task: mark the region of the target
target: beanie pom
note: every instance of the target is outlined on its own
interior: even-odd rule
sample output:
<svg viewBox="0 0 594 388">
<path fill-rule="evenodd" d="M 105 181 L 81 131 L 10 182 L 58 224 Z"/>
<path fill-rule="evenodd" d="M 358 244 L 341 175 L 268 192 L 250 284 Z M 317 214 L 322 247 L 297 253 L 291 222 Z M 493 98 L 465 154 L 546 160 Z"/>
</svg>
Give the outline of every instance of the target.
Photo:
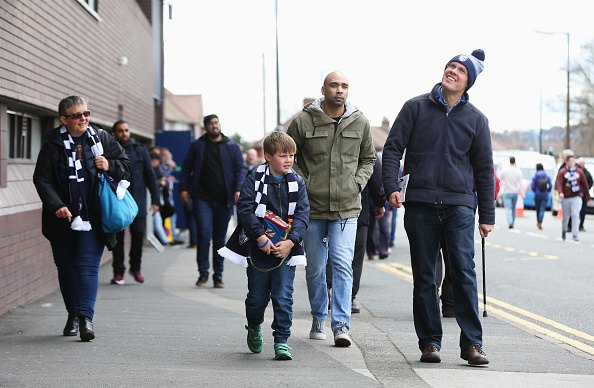
<svg viewBox="0 0 594 388">
<path fill-rule="evenodd" d="M 484 61 L 485 59 L 485 54 L 483 50 L 481 49 L 476 49 L 478 50 L 474 50 L 471 55 L 481 61 Z"/>
</svg>

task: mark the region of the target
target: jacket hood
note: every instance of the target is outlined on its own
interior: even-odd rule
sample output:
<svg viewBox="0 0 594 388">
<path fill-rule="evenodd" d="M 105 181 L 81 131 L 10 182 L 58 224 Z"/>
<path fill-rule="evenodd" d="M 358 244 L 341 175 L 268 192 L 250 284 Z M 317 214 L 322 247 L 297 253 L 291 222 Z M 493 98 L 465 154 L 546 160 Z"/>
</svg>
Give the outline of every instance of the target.
<svg viewBox="0 0 594 388">
<path fill-rule="evenodd" d="M 355 106 L 347 100 L 345 104 L 345 110 L 344 114 L 339 118 L 344 119 L 350 117 L 357 109 L 357 107 Z M 322 96 L 309 105 L 306 105 L 306 109 L 308 106 L 319 111 L 323 112 L 322 107 L 322 103 L 324 102 L 325 98 L 326 97 Z"/>
</svg>

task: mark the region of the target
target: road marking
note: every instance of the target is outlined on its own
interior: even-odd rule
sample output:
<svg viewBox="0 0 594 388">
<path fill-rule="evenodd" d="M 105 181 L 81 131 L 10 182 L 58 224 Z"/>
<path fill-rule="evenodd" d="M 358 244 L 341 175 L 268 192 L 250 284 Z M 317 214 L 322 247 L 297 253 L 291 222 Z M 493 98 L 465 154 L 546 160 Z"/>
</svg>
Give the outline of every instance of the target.
<svg viewBox="0 0 594 388">
<path fill-rule="evenodd" d="M 522 318 L 491 306 L 495 305 L 515 313 L 526 317 L 588 341 L 594 342 L 594 336 L 572 328 L 547 318 L 491 297 L 488 297 L 487 301 L 490 306 L 488 311 L 500 317 L 516 323 L 522 326 L 542 334 L 548 336 L 589 354 L 594 355 L 594 347 L 588 345 L 541 326 Z M 413 281 L 412 272 L 412 267 L 399 263 L 376 263 L 375 266 L 386 272 L 394 274 L 411 282 Z M 478 297 L 480 301 L 484 300 L 484 295 L 478 292 Z M 548 259 L 558 259 L 554 256 Z M 532 258 L 526 258 L 526 260 L 535 260 Z"/>
<path fill-rule="evenodd" d="M 547 239 L 550 238 L 546 235 L 532 232 L 527 232 L 526 235 L 530 236 L 545 239 Z"/>
<path fill-rule="evenodd" d="M 499 244 L 492 243 L 488 242 L 485 242 L 485 246 L 491 246 L 497 249 L 502 249 L 508 252 L 517 252 L 521 254 L 526 254 L 531 257 L 512 258 L 512 257 L 502 259 L 505 261 L 509 261 L 528 260 L 532 261 L 537 260 L 556 260 L 560 257 L 552 255 L 547 255 L 539 256 L 539 252 L 530 251 L 523 249 L 516 250 L 516 248 L 510 247 L 505 247 Z M 475 240 L 475 244 L 481 244 L 481 240 Z"/>
</svg>

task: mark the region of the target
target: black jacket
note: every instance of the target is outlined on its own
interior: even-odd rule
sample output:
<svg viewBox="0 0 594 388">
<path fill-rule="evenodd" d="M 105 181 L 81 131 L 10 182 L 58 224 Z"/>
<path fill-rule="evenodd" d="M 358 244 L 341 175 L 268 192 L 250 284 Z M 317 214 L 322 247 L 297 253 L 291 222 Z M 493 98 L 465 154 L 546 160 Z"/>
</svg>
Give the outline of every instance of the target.
<svg viewBox="0 0 594 388">
<path fill-rule="evenodd" d="M 129 178 L 130 184 L 128 190 L 138 205 L 139 211 L 137 217 L 144 217 L 147 215 L 146 192 L 147 187 L 150 192 L 152 205 L 160 206 L 160 197 L 155 172 L 151 163 L 147 148 L 141 143 L 137 143 L 132 139 L 123 147 L 131 163 L 131 169 Z"/>
<path fill-rule="evenodd" d="M 435 85 L 431 92 L 414 98 L 407 101 L 395 120 L 385 144 L 382 161 L 382 173 L 385 192 L 387 197 L 397 190 L 398 174 L 400 170 L 400 162 L 406 148 L 406 156 L 404 164 L 404 174 L 410 174 L 406 196 L 406 202 L 417 202 L 442 206 L 464 206 L 474 208 L 474 197 L 473 188 L 476 187 L 479 211 L 479 223 L 493 225 L 495 221 L 493 167 L 491 141 L 487 117 L 468 101 L 468 94 L 464 93 L 465 101 L 460 103 L 450 112 L 439 102 L 438 89 L 440 83 Z"/>
<path fill-rule="evenodd" d="M 69 232 L 70 224 L 67 219 L 57 218 L 54 212 L 63 207 L 68 207 L 70 203 L 69 181 L 66 155 L 59 131 L 61 126 L 52 130 L 45 135 L 37 161 L 33 177 L 33 181 L 43 204 L 42 209 L 42 233 L 50 242 L 65 245 L 69 243 Z M 116 180 L 128 179 L 131 165 L 123 149 L 111 134 L 97 127 L 93 127 L 97 132 L 104 149 L 104 157 L 108 160 L 110 168 L 108 174 Z M 106 234 L 101 231 L 101 223 L 98 206 L 98 188 L 97 171 L 94 164 L 93 156 L 89 149 L 85 149 L 85 156 L 86 166 L 91 176 L 91 182 L 84 182 L 91 187 L 91 194 L 87 201 L 87 205 L 89 209 L 91 226 L 96 231 L 108 249 L 112 250 L 116 243 L 115 234 Z"/>
</svg>

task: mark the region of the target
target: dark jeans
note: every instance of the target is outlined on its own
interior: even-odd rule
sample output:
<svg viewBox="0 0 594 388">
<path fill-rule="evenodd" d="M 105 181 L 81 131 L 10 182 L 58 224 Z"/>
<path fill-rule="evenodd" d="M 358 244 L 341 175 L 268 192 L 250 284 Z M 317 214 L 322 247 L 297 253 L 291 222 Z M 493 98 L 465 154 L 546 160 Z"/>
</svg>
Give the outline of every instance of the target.
<svg viewBox="0 0 594 388">
<path fill-rule="evenodd" d="M 441 348 L 442 330 L 437 289 L 435 281 L 436 265 L 441 236 L 445 234 L 446 249 L 450 260 L 450 273 L 452 277 L 454 296 L 454 304 L 456 319 L 461 330 L 459 345 L 462 349 L 472 345 L 482 345 L 482 327 L 479 319 L 477 285 L 474 258 L 474 237 L 475 217 L 473 209 L 462 206 L 453 206 L 443 209 L 436 209 L 424 204 L 409 202 L 406 206 L 404 222 L 409 241 L 414 282 L 413 299 L 413 311 L 415 327 L 419 342 L 419 348 L 422 350 L 431 345 Z"/>
<path fill-rule="evenodd" d="M 436 278 L 436 283 L 439 290 L 441 285 L 441 294 L 440 298 L 442 302 L 442 312 L 447 310 L 454 311 L 454 307 L 453 286 L 451 278 L 450 266 L 450 262 L 446 247 L 445 236 L 443 233 L 440 242 L 440 252 L 437 257 Z M 442 269 L 444 274 L 442 279 Z"/>
<path fill-rule="evenodd" d="M 582 198 L 582 207 L 580 213 L 580 219 L 579 228 L 582 229 L 584 228 L 584 224 L 585 218 L 587 211 L 587 198 L 585 194 L 584 195 Z"/>
<path fill-rule="evenodd" d="M 370 213 L 367 239 L 366 244 L 368 255 L 372 256 L 379 253 L 388 253 L 388 248 L 390 236 L 390 228 L 388 218 L 386 215 L 378 220 L 375 219 L 375 206 L 370 206 Z M 378 227 L 378 239 L 375 238 L 375 227 L 376 223 Z"/>
<path fill-rule="evenodd" d="M 70 230 L 70 243 L 66 245 L 51 243 L 55 263 L 57 267 L 59 284 L 63 299 L 68 313 L 89 317 L 93 320 L 98 287 L 98 271 L 104 247 L 94 230 L 88 231 L 76 231 Z"/>
<path fill-rule="evenodd" d="M 256 327 L 264 322 L 264 315 L 267 306 L 272 299 L 274 318 L 271 326 L 275 343 L 286 343 L 291 333 L 293 310 L 293 299 L 295 267 L 287 266 L 286 262 L 270 272 L 262 272 L 254 268 L 250 263 L 247 268 L 248 286 L 248 293 L 245 302 L 247 322 L 250 327 Z M 253 250 L 252 260 L 255 266 L 261 269 L 271 268 L 279 264 L 279 259 Z"/>
<path fill-rule="evenodd" d="M 221 278 L 224 267 L 224 259 L 218 254 L 217 250 L 223 247 L 226 242 L 226 236 L 228 225 L 233 209 L 232 207 L 204 200 L 198 198 L 193 200 L 193 208 L 197 224 L 197 262 L 199 272 L 208 275 L 210 266 L 209 259 L 210 242 L 213 241 L 212 253 L 214 274 L 212 277 Z"/>
<path fill-rule="evenodd" d="M 129 254 L 130 260 L 129 258 L 130 269 L 134 271 L 139 271 L 141 267 L 142 250 L 146 231 L 146 217 L 139 217 L 137 216 L 129 227 L 131 238 L 131 244 Z M 114 275 L 124 275 L 126 268 L 124 262 L 125 260 L 124 245 L 125 230 L 120 232 L 116 233 L 117 243 L 113 250 L 113 260 L 112 264 Z"/>
<path fill-rule="evenodd" d="M 543 219 L 546 209 L 546 205 L 548 201 L 548 193 L 543 193 L 545 194 L 535 194 L 534 200 L 535 202 L 535 208 L 537 215 L 537 221 L 538 223 L 542 223 Z"/>
</svg>

